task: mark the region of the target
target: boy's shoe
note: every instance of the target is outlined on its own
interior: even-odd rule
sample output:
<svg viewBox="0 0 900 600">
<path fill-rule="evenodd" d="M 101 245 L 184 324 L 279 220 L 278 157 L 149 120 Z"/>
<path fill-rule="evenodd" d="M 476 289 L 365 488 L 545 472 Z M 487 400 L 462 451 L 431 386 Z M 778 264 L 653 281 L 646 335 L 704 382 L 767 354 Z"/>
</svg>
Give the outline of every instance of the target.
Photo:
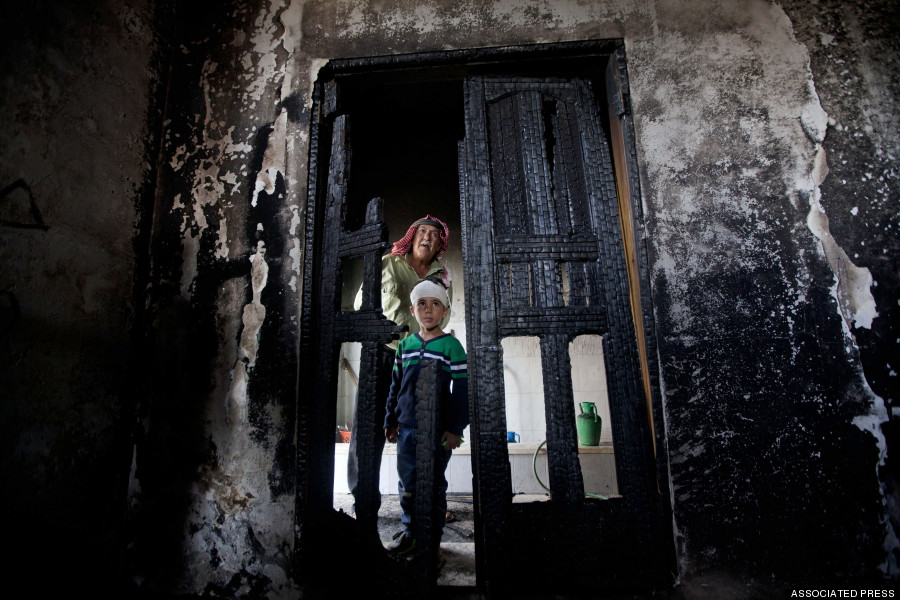
<svg viewBox="0 0 900 600">
<path fill-rule="evenodd" d="M 445 558 L 444 558 L 442 553 L 439 548 L 437 556 L 436 572 L 440 572 L 445 563 Z"/>
<path fill-rule="evenodd" d="M 408 554 L 415 549 L 416 541 L 412 534 L 404 530 L 396 533 L 393 537 L 393 541 L 388 546 L 388 551 L 401 556 Z"/>
</svg>

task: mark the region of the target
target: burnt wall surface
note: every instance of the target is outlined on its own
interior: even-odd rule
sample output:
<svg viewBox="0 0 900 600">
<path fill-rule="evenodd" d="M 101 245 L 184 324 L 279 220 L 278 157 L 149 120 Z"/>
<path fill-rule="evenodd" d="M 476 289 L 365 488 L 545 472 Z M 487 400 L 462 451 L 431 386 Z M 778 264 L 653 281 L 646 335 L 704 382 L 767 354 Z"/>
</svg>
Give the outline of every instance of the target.
<svg viewBox="0 0 900 600">
<path fill-rule="evenodd" d="M 300 219 L 297 198 L 305 182 L 300 161 L 290 155 L 290 148 L 307 133 L 308 115 L 302 130 L 296 126 L 305 110 L 284 71 L 290 44 L 289 30 L 278 18 L 291 9 L 262 2 L 177 2 L 172 33 L 176 48 L 171 62 L 150 253 L 153 258 L 146 294 L 148 320 L 141 334 L 146 361 L 135 445 L 135 486 L 131 495 L 132 537 L 127 560 L 130 577 L 148 591 L 260 596 L 293 594 L 290 574 L 295 468 L 294 436 L 297 370 Z"/>
<path fill-rule="evenodd" d="M 830 2 L 814 7 L 802 2 L 783 2 L 783 6 L 794 25 L 794 36 L 810 50 L 810 67 L 823 108 L 829 116 L 825 145 L 828 155 L 828 175 L 821 184 L 821 204 L 828 217 L 829 229 L 835 241 L 857 264 L 866 266 L 875 282 L 889 282 L 896 274 L 897 222 L 897 142 L 900 124 L 895 106 L 900 96 L 900 81 L 896 76 L 900 63 L 900 42 L 896 34 L 900 28 L 900 15 L 893 4 L 883 7 L 865 2 Z M 897 343 L 899 317 L 895 289 L 891 285 L 876 284 L 871 289 L 877 312 L 870 326 L 853 327 L 853 336 L 858 346 L 866 379 L 873 391 L 884 399 L 890 411 L 900 400 L 900 386 L 895 368 L 900 362 L 900 348 Z"/>
<path fill-rule="evenodd" d="M 898 206 L 896 2 L 626 0 L 621 2 L 381 0 L 37 2 L 2 8 L 0 115 L 0 369 L 3 508 L 13 524 L 11 542 L 18 574 L 60 573 L 67 590 L 97 589 L 96 570 L 147 593 L 259 598 L 299 598 L 291 566 L 296 485 L 295 413 L 298 342 L 312 83 L 328 59 L 595 39 L 624 40 L 640 184 L 638 226 L 658 348 L 660 399 L 665 431 L 678 576 L 685 594 L 707 581 L 724 582 L 732 596 L 755 584 L 780 593 L 798 584 L 889 585 L 897 581 L 896 477 L 890 454 L 897 389 Z"/>
<path fill-rule="evenodd" d="M 770 3 L 690 7 L 657 3 L 660 33 L 646 47 L 636 42 L 630 66 L 635 121 L 643 155 L 643 189 L 662 367 L 677 541 L 687 574 L 745 565 L 758 576 L 769 571 L 776 580 L 869 581 L 895 568 L 896 537 L 881 504 L 893 502 L 891 490 L 878 481 L 889 482 L 884 425 L 895 388 L 885 384 L 875 391 L 864 367 L 868 361 L 874 380 L 889 384 L 882 366 L 896 350 L 896 343 L 858 345 L 880 327 L 890 328 L 893 301 L 874 295 L 884 287 L 895 298 L 896 192 L 890 191 L 897 136 L 890 136 L 890 114 L 882 112 L 891 92 L 863 82 L 859 73 L 871 70 L 873 81 L 887 66 L 877 65 L 862 30 L 854 31 L 856 42 L 826 24 L 854 23 L 858 7 L 825 3 L 783 9 Z M 835 44 L 854 57 L 839 67 L 809 60 L 834 35 L 846 40 Z M 719 32 L 690 39 L 683 34 L 707 7 Z M 850 248 L 878 243 L 875 261 Z M 843 240 L 829 230 L 832 215 L 844 224 Z M 794 21 L 808 27 L 805 39 L 795 36 Z M 868 5 L 869 17 L 879 13 L 877 6 Z M 817 66 L 826 83 L 818 87 Z M 880 182 L 856 186 L 870 177 Z M 893 18 L 884 4 L 883 20 Z"/>
<path fill-rule="evenodd" d="M 895 5 L 829 2 L 813 8 L 805 3 L 785 2 L 785 9 L 794 24 L 794 34 L 810 51 L 810 66 L 822 105 L 830 120 L 824 146 L 828 153 L 828 176 L 822 181 L 820 201 L 835 243 L 850 256 L 852 262 L 869 270 L 873 283 L 870 289 L 877 313 L 868 327 L 865 320 L 852 324 L 852 336 L 857 346 L 865 379 L 873 393 L 883 398 L 887 414 L 882 419 L 881 429 L 888 451 L 879 470 L 888 504 L 888 517 L 894 530 L 900 528 L 898 508 L 897 421 L 895 417 L 900 395 L 896 365 L 900 363 L 900 319 L 897 284 L 900 217 L 898 210 L 898 151 L 900 127 L 897 104 L 900 99 L 900 41 L 896 35 L 900 28 L 900 13 Z"/>
<path fill-rule="evenodd" d="M 0 13 L 0 336 L 0 508 L 4 516 L 4 578 L 19 589 L 101 591 L 116 584 L 126 539 L 124 523 L 128 469 L 131 461 L 130 424 L 133 407 L 132 331 L 143 297 L 133 298 L 134 282 L 147 257 L 138 232 L 148 220 L 162 104 L 154 100 L 166 68 L 161 60 L 158 24 L 166 20 L 152 1 L 63 3 L 40 1 L 3 4 Z M 110 575 L 98 581 L 98 568 Z"/>
</svg>

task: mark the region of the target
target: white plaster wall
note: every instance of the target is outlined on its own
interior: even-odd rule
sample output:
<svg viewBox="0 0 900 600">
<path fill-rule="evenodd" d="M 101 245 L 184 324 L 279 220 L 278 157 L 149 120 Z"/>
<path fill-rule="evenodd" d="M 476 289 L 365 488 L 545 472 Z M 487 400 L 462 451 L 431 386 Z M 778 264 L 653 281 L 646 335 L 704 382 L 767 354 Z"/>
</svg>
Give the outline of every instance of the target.
<svg viewBox="0 0 900 600">
<path fill-rule="evenodd" d="M 611 444 L 613 440 L 612 434 L 606 378 L 605 364 L 603 354 L 602 337 L 595 335 L 578 336 L 569 346 L 576 417 L 582 413 L 580 402 L 590 402 L 594 403 L 601 422 L 600 444 Z"/>
<path fill-rule="evenodd" d="M 547 439 L 543 386 L 539 341 L 538 337 L 506 337 L 502 342 L 507 431 L 518 433 L 520 437 L 520 443 L 538 443 Z"/>
<path fill-rule="evenodd" d="M 344 342 L 341 346 L 340 356 L 347 359 L 348 366 L 353 372 L 353 376 L 344 367 L 339 371 L 338 380 L 337 397 L 336 426 L 344 426 L 352 429 L 357 391 L 357 383 L 352 379 L 354 375 L 358 379 L 360 372 L 360 361 L 361 343 L 348 343 Z"/>
<path fill-rule="evenodd" d="M 520 434 L 520 443 L 539 443 L 547 439 L 543 383 L 539 337 L 506 337 L 502 341 L 507 430 Z M 600 444 L 612 444 L 609 407 L 601 337 L 593 335 L 577 337 L 569 347 L 576 418 L 581 412 L 580 402 L 594 402 L 603 423 Z"/>
</svg>

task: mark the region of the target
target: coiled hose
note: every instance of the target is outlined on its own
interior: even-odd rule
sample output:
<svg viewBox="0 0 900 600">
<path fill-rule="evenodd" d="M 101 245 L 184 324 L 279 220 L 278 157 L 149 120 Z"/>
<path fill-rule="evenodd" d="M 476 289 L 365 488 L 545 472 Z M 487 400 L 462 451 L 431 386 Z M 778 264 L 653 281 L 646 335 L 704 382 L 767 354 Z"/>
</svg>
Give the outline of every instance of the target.
<svg viewBox="0 0 900 600">
<path fill-rule="evenodd" d="M 539 485 L 549 493 L 552 493 L 550 489 L 541 481 L 536 468 L 536 461 L 541 448 L 546 444 L 546 439 L 539 444 L 534 453 L 532 462 L 533 472 L 535 478 Z M 585 497 L 594 498 L 605 500 L 610 499 L 607 497 L 602 495 L 589 493 L 585 493 Z"/>
</svg>

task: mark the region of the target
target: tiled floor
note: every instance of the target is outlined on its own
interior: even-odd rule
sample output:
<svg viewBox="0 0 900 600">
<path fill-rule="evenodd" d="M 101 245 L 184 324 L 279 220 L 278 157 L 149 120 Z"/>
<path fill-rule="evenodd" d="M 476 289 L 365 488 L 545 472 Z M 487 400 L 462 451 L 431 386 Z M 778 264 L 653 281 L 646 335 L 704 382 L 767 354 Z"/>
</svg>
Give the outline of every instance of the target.
<svg viewBox="0 0 900 600">
<path fill-rule="evenodd" d="M 474 524 L 472 496 L 450 494 L 448 498 L 448 509 L 453 513 L 455 520 L 445 526 L 441 544 L 441 550 L 445 563 L 439 574 L 437 584 L 441 586 L 475 586 L 475 563 Z M 378 527 L 380 538 L 384 545 L 390 543 L 394 534 L 401 529 L 398 496 L 384 494 L 382 498 L 382 504 L 379 512 Z M 335 494 L 333 506 L 335 510 L 342 510 L 346 513 L 351 514 L 353 501 L 351 494 Z"/>
</svg>

